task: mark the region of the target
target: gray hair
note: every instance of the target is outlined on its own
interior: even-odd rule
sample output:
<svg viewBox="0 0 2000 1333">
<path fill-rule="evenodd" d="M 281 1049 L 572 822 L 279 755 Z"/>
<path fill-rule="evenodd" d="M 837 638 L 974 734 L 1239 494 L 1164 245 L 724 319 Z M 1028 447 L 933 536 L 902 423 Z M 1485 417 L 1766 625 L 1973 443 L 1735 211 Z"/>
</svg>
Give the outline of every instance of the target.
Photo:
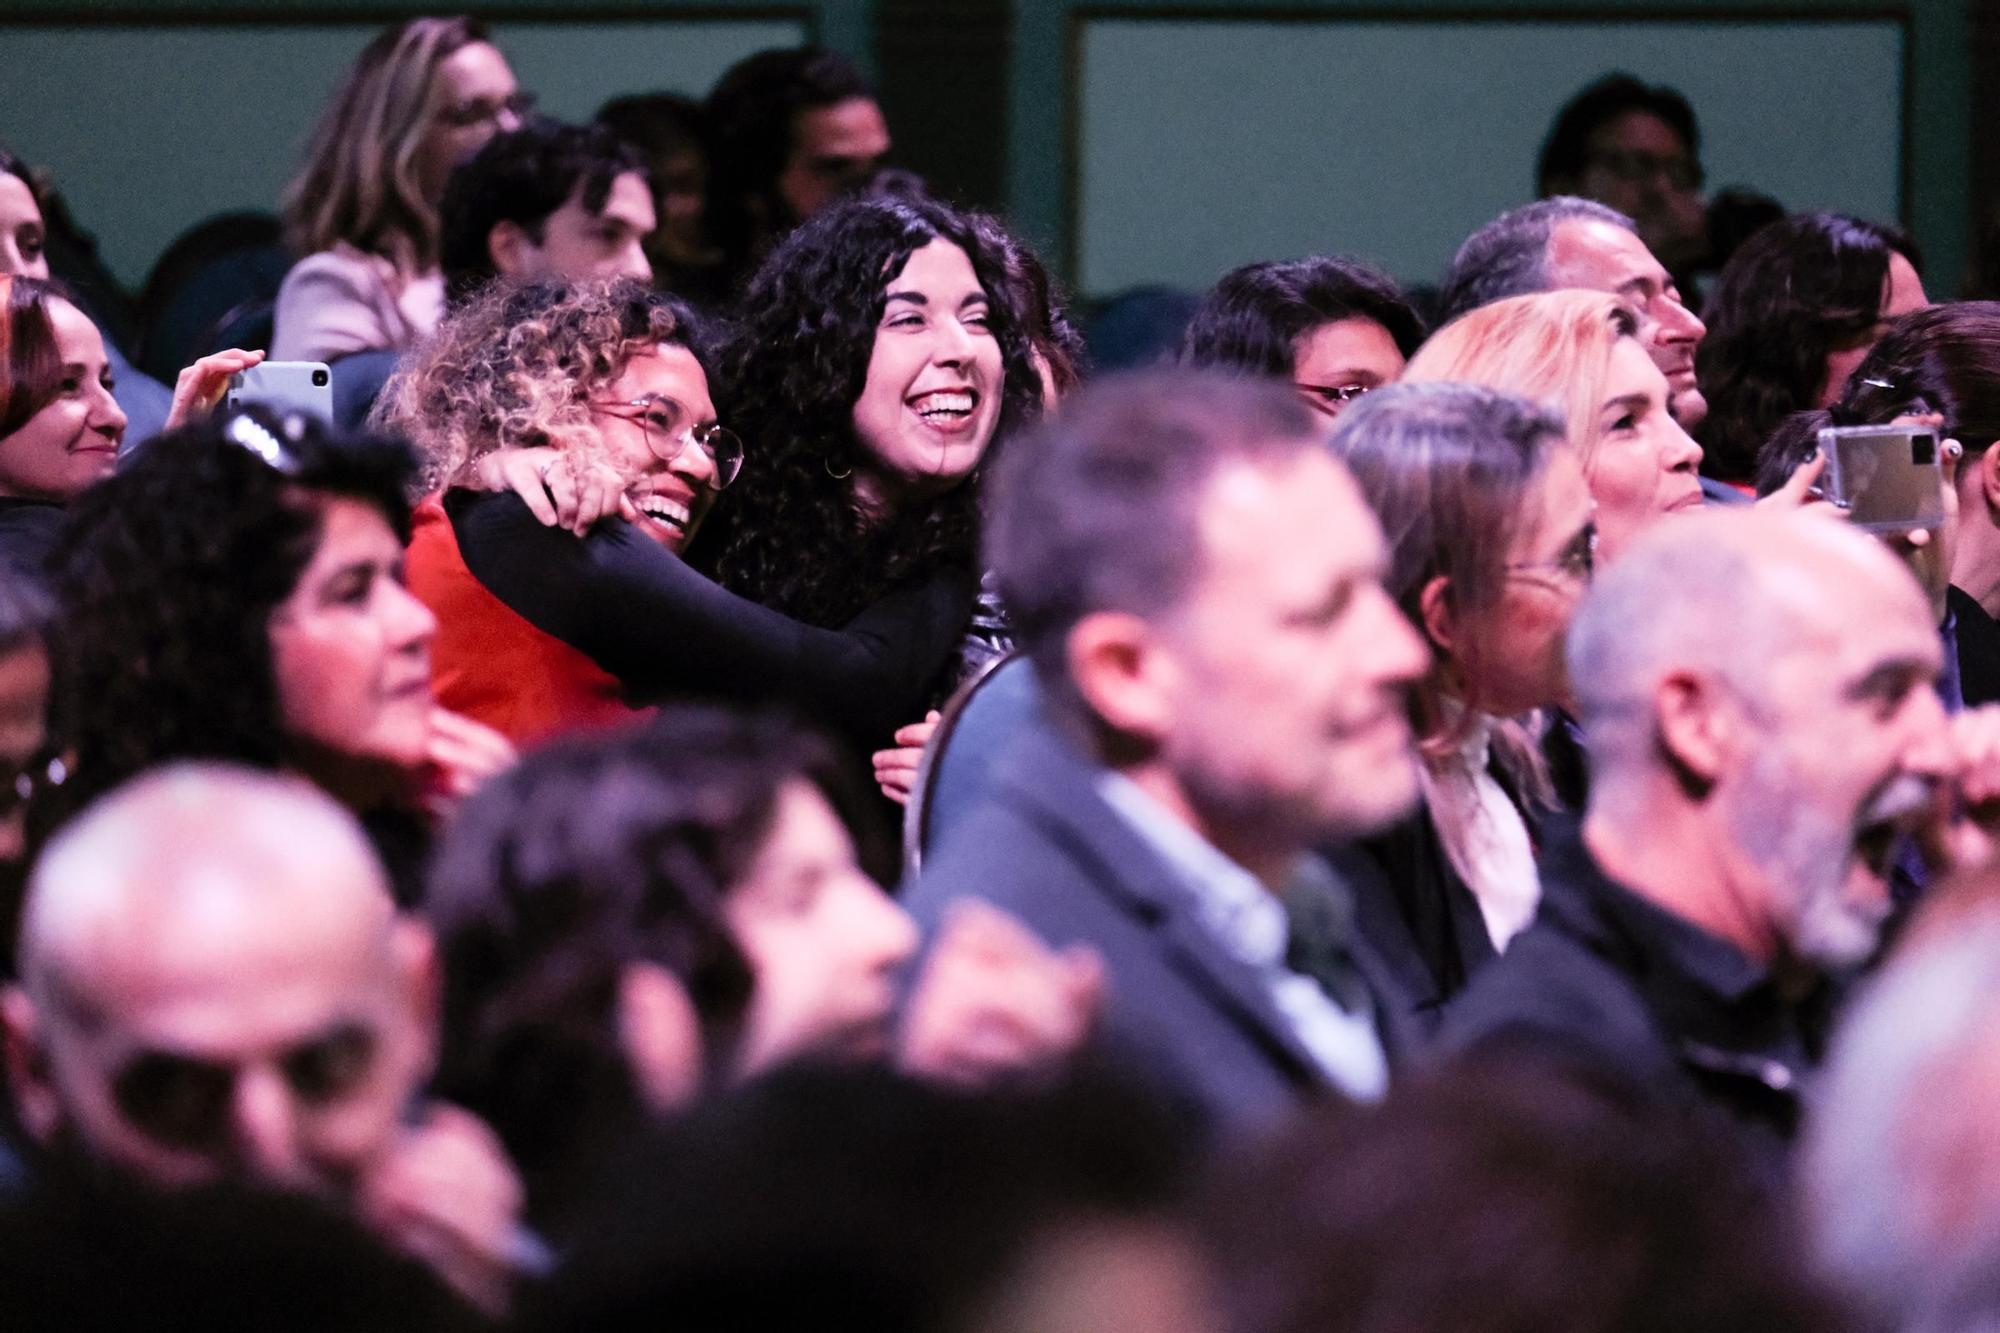
<svg viewBox="0 0 2000 1333">
<path fill-rule="evenodd" d="M 1554 288 L 1546 266 L 1550 240 L 1557 225 L 1570 220 L 1602 221 L 1636 233 L 1636 225 L 1625 215 L 1600 203 L 1573 196 L 1556 196 L 1510 210 L 1472 233 L 1456 252 L 1441 286 L 1437 324 L 1441 326 L 1469 311 L 1509 297 L 1539 293 Z"/>
<path fill-rule="evenodd" d="M 1851 1006 L 1831 1048 L 1802 1148 L 1801 1167 L 1812 1239 L 1824 1272 L 1900 1325 L 1914 1310 L 1938 1301 L 1963 1260 L 1991 1255 L 1958 1253 L 1926 1225 L 1925 1207 L 1957 1182 L 1942 1179 L 1951 1159 L 1905 1152 L 1913 1125 L 1956 1146 L 1989 1144 L 2000 1112 L 1975 1090 L 2000 1056 L 1993 1043 L 2000 1026 L 2000 906 L 1981 906 L 1897 958 Z M 1975 1246 L 1991 1234 L 2000 1217 L 2000 1208 L 1970 1221 L 1964 1240 Z"/>
<path fill-rule="evenodd" d="M 1211 477 L 1226 463 L 1280 461 L 1325 448 L 1318 417 L 1284 386 L 1215 371 L 1180 368 L 1108 376 L 1082 389 L 1033 434 L 1008 443 L 996 466 L 991 512 L 986 528 L 986 554 L 1019 640 L 1034 661 L 1041 683 L 1066 704 L 1076 702 L 1068 689 L 1066 647 L 1069 631 L 1086 616 L 1107 609 L 1153 618 L 1175 608 L 1198 570 L 1200 499 Z"/>
</svg>

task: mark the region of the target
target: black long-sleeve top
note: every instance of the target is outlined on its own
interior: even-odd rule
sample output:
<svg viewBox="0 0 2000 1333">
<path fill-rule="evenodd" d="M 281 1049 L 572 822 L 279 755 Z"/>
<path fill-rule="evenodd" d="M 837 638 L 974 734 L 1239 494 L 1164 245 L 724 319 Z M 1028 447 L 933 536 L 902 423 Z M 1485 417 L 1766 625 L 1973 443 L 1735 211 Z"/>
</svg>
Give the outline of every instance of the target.
<svg viewBox="0 0 2000 1333">
<path fill-rule="evenodd" d="M 864 750 L 890 745 L 895 728 L 918 719 L 959 643 L 973 609 L 978 577 L 966 568 L 943 568 L 892 592 L 838 630 L 809 626 L 727 592 L 622 520 L 602 522 L 584 538 L 542 524 L 514 494 L 452 491 L 443 502 L 466 567 L 489 591 L 535 627 L 581 651 L 618 680 L 634 703 L 690 694 L 759 703 L 787 702 Z"/>
</svg>

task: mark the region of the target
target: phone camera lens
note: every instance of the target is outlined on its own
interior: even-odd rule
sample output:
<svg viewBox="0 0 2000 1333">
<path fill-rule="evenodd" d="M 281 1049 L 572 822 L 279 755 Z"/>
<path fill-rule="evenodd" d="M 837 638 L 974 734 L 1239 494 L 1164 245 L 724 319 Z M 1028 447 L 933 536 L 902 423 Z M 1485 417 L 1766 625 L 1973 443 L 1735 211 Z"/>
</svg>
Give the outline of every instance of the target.
<svg viewBox="0 0 2000 1333">
<path fill-rule="evenodd" d="M 329 382 L 329 372 L 324 369 L 314 370 L 311 377 L 312 383 L 315 387 L 325 387 Z"/>
<path fill-rule="evenodd" d="M 1936 454 L 1935 437 L 1929 434 L 1915 434 L 1911 438 L 1912 465 L 1929 465 L 1935 462 Z"/>
</svg>

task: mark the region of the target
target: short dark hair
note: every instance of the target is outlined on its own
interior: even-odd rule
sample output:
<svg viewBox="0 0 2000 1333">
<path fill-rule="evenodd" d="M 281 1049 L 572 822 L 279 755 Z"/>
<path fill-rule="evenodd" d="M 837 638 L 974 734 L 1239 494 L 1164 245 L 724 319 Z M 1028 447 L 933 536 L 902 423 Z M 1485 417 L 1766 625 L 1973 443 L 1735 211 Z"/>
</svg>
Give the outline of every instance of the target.
<svg viewBox="0 0 2000 1333">
<path fill-rule="evenodd" d="M 1175 605 L 1199 570 L 1199 500 L 1210 478 L 1224 462 L 1290 458 L 1325 446 L 1319 418 L 1290 391 L 1267 381 L 1199 369 L 1177 368 L 1112 375 L 1081 389 L 1054 419 L 1003 451 L 996 470 L 985 552 L 1018 635 L 1045 687 L 1072 704 L 1064 651 L 1069 632 L 1085 616 L 1103 609 L 1155 616 Z"/>
<path fill-rule="evenodd" d="M 1387 331 L 1405 358 L 1413 355 L 1426 334 L 1420 317 L 1391 278 L 1365 263 L 1344 257 L 1317 256 L 1299 260 L 1252 263 L 1229 272 L 1205 295 L 1185 333 L 1181 357 L 1183 364 L 1245 371 L 1289 379 L 1295 371 L 1295 343 L 1318 327 L 1352 317 L 1372 320 Z"/>
<path fill-rule="evenodd" d="M 658 92 L 624 95 L 607 100 L 597 111 L 593 123 L 607 128 L 654 164 L 683 151 L 704 152 L 704 115 L 701 103 L 680 93 Z"/>
<path fill-rule="evenodd" d="M 827 107 L 856 98 L 874 98 L 874 91 L 856 64 L 836 51 L 810 48 L 762 50 L 738 62 L 722 75 L 703 104 L 708 138 L 709 196 L 705 213 L 713 242 L 724 248 L 732 263 L 741 264 L 753 238 L 751 200 L 760 201 L 775 220 L 786 217 L 775 185 L 793 151 L 794 121 L 800 112 Z"/>
<path fill-rule="evenodd" d="M 1704 470 L 1729 481 L 1749 478 L 1767 437 L 1787 415 L 1817 406 L 1830 352 L 1868 334 L 1878 321 L 1892 253 L 1921 268 L 1918 250 L 1906 234 L 1894 226 L 1830 212 L 1797 215 L 1767 226 L 1744 243 L 1724 267 L 1702 315 L 1709 328 L 1696 353 L 1697 378 L 1710 410 L 1696 434 L 1707 455 Z"/>
<path fill-rule="evenodd" d="M 1578 92 L 1559 111 L 1542 145 L 1536 168 L 1536 191 L 1543 198 L 1571 189 L 1590 163 L 1590 139 L 1600 128 L 1634 111 L 1650 114 L 1667 124 L 1682 140 L 1695 167 L 1699 173 L 1700 131 L 1691 105 L 1680 92 L 1662 85 L 1647 85 L 1628 72 L 1613 72 Z"/>
<path fill-rule="evenodd" d="M 1516 1051 L 1485 1064 L 1452 1066 L 1397 1087 L 1379 1107 L 1320 1106 L 1221 1172 L 1208 1209 L 1210 1251 L 1217 1262 L 1227 1326 L 1249 1333 L 1343 1333 L 1392 1327 L 1482 1333 L 1538 1328 L 1587 1333 L 1647 1333 L 1696 1328 L 1726 1333 L 1837 1328 L 1827 1296 L 1813 1286 L 1753 1168 L 1723 1126 L 1707 1124 L 1589 1070 Z"/>
<path fill-rule="evenodd" d="M 1473 310 L 1507 298 L 1544 292 L 1553 289 L 1547 262 L 1551 239 L 1558 224 L 1574 220 L 1605 222 L 1636 234 L 1635 223 L 1625 215 L 1598 202 L 1573 196 L 1556 196 L 1509 210 L 1473 232 L 1457 250 L 1444 278 L 1438 300 L 1438 320 L 1440 327 Z"/>
<path fill-rule="evenodd" d="M 173 759 L 217 759 L 277 770 L 289 759 L 267 626 L 273 610 L 292 592 L 319 544 L 327 499 L 352 498 L 378 511 L 400 540 L 408 541 L 410 509 L 404 492 L 416 465 L 407 444 L 386 438 L 335 435 L 310 419 L 251 409 L 155 437 L 113 476 L 91 487 L 70 506 L 68 522 L 50 558 L 50 579 L 59 611 L 54 637 L 57 703 L 75 759 L 69 780 L 51 791 L 47 810 L 57 819 L 148 767 Z M 55 823 L 34 811 L 30 823 L 45 830 Z"/>
<path fill-rule="evenodd" d="M 782 719 L 708 706 L 668 706 L 645 727 L 614 735 L 558 741 L 529 754 L 469 799 L 434 857 L 422 908 L 439 933 L 445 978 L 443 1091 L 490 1121 L 528 1176 L 532 1193 L 561 1195 L 581 1160 L 644 1115 L 618 1033 L 618 987 L 627 966 L 646 961 L 666 968 L 684 985 L 701 1021 L 710 1070 L 729 1069 L 754 985 L 753 972 L 724 919 L 724 904 L 770 834 L 782 791 L 792 781 L 810 781 L 841 812 L 879 871 L 859 797 L 825 743 Z"/>
<path fill-rule="evenodd" d="M 606 126 L 569 126 L 546 118 L 536 118 L 514 130 L 495 134 L 479 151 L 452 171 L 441 204 L 440 255 L 448 302 L 457 303 L 496 277 L 488 246 L 489 232 L 502 221 L 514 223 L 540 244 L 546 219 L 581 189 L 581 204 L 594 216 L 602 211 L 615 178 L 628 173 L 646 177 L 646 167 L 638 152 Z"/>
</svg>

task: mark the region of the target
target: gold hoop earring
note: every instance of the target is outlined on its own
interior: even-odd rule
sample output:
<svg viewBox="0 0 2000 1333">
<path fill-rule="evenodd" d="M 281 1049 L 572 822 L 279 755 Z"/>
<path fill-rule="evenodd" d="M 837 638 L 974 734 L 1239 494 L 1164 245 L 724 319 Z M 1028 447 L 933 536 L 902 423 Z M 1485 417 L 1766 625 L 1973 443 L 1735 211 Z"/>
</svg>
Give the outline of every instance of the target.
<svg viewBox="0 0 2000 1333">
<path fill-rule="evenodd" d="M 834 472 L 830 459 L 822 462 L 828 477 L 837 481 L 846 480 L 854 474 L 850 465 L 845 471 Z"/>
</svg>

